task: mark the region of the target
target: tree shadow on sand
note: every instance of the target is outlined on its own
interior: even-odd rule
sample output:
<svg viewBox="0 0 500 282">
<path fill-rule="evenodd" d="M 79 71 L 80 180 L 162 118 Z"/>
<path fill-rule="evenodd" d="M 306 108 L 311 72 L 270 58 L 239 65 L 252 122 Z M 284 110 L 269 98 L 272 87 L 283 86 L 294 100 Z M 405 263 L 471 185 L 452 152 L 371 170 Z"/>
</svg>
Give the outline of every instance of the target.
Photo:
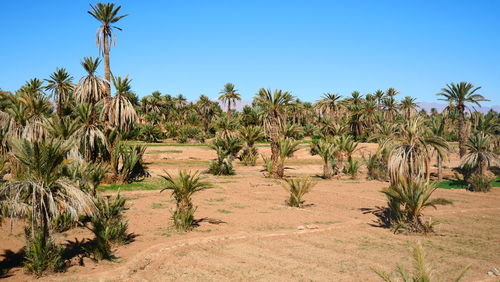
<svg viewBox="0 0 500 282">
<path fill-rule="evenodd" d="M 14 252 L 11 250 L 4 250 L 4 254 L 0 256 L 4 258 L 0 261 L 0 279 L 5 278 L 12 276 L 12 274 L 9 274 L 10 270 L 14 268 L 22 267 L 24 259 L 25 253 L 25 249 L 24 247 L 17 251 L 18 252 Z"/>
<path fill-rule="evenodd" d="M 369 226 L 387 229 L 391 228 L 392 224 L 391 220 L 394 218 L 393 212 L 388 208 L 386 207 L 377 206 L 374 208 L 360 208 L 359 210 L 364 214 L 372 214 L 378 218 L 371 223 L 368 223 Z"/>
</svg>

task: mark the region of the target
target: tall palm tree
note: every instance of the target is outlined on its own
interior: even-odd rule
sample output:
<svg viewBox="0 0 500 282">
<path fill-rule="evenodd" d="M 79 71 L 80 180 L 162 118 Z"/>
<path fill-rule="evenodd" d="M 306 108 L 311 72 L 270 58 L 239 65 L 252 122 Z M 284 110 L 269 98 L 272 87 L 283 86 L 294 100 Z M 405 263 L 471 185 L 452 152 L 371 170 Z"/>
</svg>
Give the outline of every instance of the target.
<svg viewBox="0 0 500 282">
<path fill-rule="evenodd" d="M 241 99 L 240 95 L 235 88 L 235 85 L 231 83 L 226 83 L 223 89 L 218 93 L 222 95 L 217 98 L 223 102 L 223 103 L 227 104 L 228 110 L 227 109 L 228 116 L 231 116 L 231 105 L 235 105 L 236 101 L 241 101 Z"/>
<path fill-rule="evenodd" d="M 95 73 L 100 63 L 100 58 L 86 57 L 82 60 L 81 64 L 87 73 L 87 75 L 81 78 L 75 90 L 75 95 L 78 102 L 83 103 L 87 103 L 92 106 L 91 111 L 92 122 L 96 121 L 96 112 L 95 105 L 103 99 L 106 95 L 106 82 L 100 77 Z"/>
<path fill-rule="evenodd" d="M 270 89 L 261 88 L 255 98 L 255 103 L 261 110 L 261 117 L 264 121 L 264 125 L 269 134 L 271 146 L 271 154 L 272 168 L 271 177 L 280 178 L 283 173 L 280 169 L 279 165 L 280 163 L 280 131 L 286 122 L 286 108 L 293 99 L 293 96 L 288 92 L 276 89 L 272 93 Z"/>
<path fill-rule="evenodd" d="M 320 111 L 325 114 L 329 114 L 329 120 L 334 121 L 335 114 L 336 114 L 340 107 L 340 100 L 342 97 L 341 95 L 334 93 L 325 93 L 322 98 L 321 100 L 317 101 L 317 104 Z"/>
<path fill-rule="evenodd" d="M 121 6 L 115 7 L 115 3 L 97 3 L 95 6 L 90 4 L 91 10 L 87 12 L 102 24 L 97 30 L 96 37 L 96 43 L 100 52 L 104 58 L 104 77 L 107 83 L 106 88 L 106 93 L 109 97 L 111 94 L 111 75 L 109 54 L 111 46 L 116 44 L 116 36 L 113 31 L 114 29 L 122 31 L 123 30 L 115 25 L 119 20 L 129 15 L 128 14 L 122 15 L 117 15 L 121 8 Z"/>
<path fill-rule="evenodd" d="M 116 91 L 114 98 L 106 97 L 105 100 L 103 109 L 102 114 L 109 123 L 110 126 L 117 129 L 121 132 L 128 131 L 137 119 L 137 115 L 135 109 L 129 100 L 127 94 L 131 93 L 131 81 L 128 76 L 124 78 L 118 77 L 116 79 L 112 76 L 113 83 L 115 87 Z"/>
<path fill-rule="evenodd" d="M 380 90 L 377 90 L 374 94 L 375 99 L 378 107 L 380 110 L 382 103 L 382 101 L 385 95 L 385 92 L 379 89 Z"/>
<path fill-rule="evenodd" d="M 51 93 L 56 97 L 57 101 L 57 114 L 60 119 L 62 117 L 62 113 L 63 105 L 67 103 L 70 94 L 74 87 L 72 82 L 73 78 L 64 68 L 57 68 L 55 72 L 50 75 L 50 79 L 45 79 L 48 84 L 45 88 L 53 92 Z"/>
<path fill-rule="evenodd" d="M 445 118 L 441 115 L 436 115 L 431 118 L 430 123 L 430 131 L 431 129 L 433 135 L 443 138 L 444 136 L 444 131 L 446 126 L 446 122 Z M 441 155 L 437 153 L 437 169 L 438 169 L 437 173 L 438 181 L 442 181 L 442 167 L 443 159 Z"/>
<path fill-rule="evenodd" d="M 453 83 L 447 84 L 445 88 L 440 89 L 443 91 L 437 94 L 436 95 L 445 97 L 441 99 L 438 99 L 446 101 L 450 104 L 454 105 L 459 112 L 458 125 L 459 149 L 460 157 L 463 157 L 467 151 L 466 146 L 468 135 L 466 131 L 465 124 L 465 111 L 467 107 L 467 104 L 474 104 L 480 107 L 481 106 L 479 102 L 485 101 L 489 101 L 480 94 L 476 93 L 482 87 L 476 87 L 472 84 L 467 82 L 461 82 L 457 84 Z"/>
<path fill-rule="evenodd" d="M 418 108 L 418 104 L 414 102 L 416 101 L 416 99 L 409 96 L 407 96 L 402 100 L 401 101 L 401 109 L 406 119 L 409 119 L 413 112 Z"/>
</svg>

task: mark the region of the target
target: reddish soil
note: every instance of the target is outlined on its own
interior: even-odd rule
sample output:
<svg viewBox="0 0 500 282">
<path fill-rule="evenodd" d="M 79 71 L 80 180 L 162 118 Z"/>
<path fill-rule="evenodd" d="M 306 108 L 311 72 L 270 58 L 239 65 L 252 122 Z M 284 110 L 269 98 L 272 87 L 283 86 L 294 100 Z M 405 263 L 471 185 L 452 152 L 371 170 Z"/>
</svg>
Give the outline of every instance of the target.
<svg viewBox="0 0 500 282">
<path fill-rule="evenodd" d="M 385 197 L 378 191 L 388 183 L 366 180 L 363 172 L 357 181 L 346 178 L 330 180 L 315 178 L 318 182 L 313 191 L 305 196 L 307 206 L 302 209 L 286 207 L 284 202 L 288 194 L 279 182 L 263 177 L 261 162 L 255 167 L 245 167 L 236 162 L 236 175 L 224 177 L 204 176 L 216 186 L 195 195 L 193 199 L 197 208 L 196 217 L 204 220 L 190 233 L 177 233 L 170 226 L 170 210 L 174 206 L 169 193 L 154 191 L 140 191 L 122 192 L 128 199 L 127 217 L 130 232 L 136 235 L 133 242 L 116 249 L 116 261 L 95 263 L 85 257 L 83 266 L 73 265 L 64 273 L 41 277 L 41 281 L 163 281 L 167 280 L 216 281 L 226 280 L 295 281 L 381 281 L 370 268 L 376 267 L 391 271 L 398 263 L 410 267 L 410 243 L 420 241 L 426 250 L 429 264 L 434 270 L 434 276 L 444 281 L 452 280 L 467 265 L 472 264 L 463 281 L 496 281 L 486 273 L 494 267 L 500 268 L 500 189 L 496 188 L 489 193 L 474 193 L 463 190 L 437 189 L 434 197 L 443 197 L 454 201 L 454 205 L 425 210 L 425 217 L 440 222 L 435 235 L 423 236 L 395 235 L 388 229 L 378 226 L 376 216 L 369 211 L 385 205 Z M 215 154 L 206 147 L 150 147 L 146 156 L 153 178 L 165 171 L 176 173 L 178 169 L 204 170 Z M 322 173 L 320 157 L 309 155 L 306 146 L 286 163 L 286 174 L 292 176 L 313 176 Z M 15 224 L 11 233 L 9 221 L 5 221 L 0 231 L 0 253 L 17 252 L 23 247 L 22 224 Z M 59 243 L 92 237 L 84 228 L 78 228 L 56 236 Z M 5 277 L 6 281 L 33 280 L 32 276 L 26 275 L 20 267 L 10 268 Z M 364 144 L 358 156 L 376 150 L 376 144 Z M 454 166 L 459 162 L 453 153 L 447 166 Z M 269 148 L 259 148 L 261 153 L 269 154 Z M 161 152 L 168 150 L 181 150 L 175 153 Z M 0 266 L 6 266 L 5 260 Z"/>
</svg>

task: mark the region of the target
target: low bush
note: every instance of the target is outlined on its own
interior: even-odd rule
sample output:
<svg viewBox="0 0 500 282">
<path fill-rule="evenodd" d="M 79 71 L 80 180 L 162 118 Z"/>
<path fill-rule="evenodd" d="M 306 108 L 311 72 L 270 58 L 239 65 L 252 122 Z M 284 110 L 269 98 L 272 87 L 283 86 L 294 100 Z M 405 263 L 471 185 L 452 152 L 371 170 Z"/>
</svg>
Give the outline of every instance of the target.
<svg viewBox="0 0 500 282">
<path fill-rule="evenodd" d="M 162 176 L 165 179 L 167 183 L 166 187 L 160 191 L 168 190 L 172 190 L 172 196 L 176 202 L 176 208 L 172 213 L 172 217 L 175 228 L 180 231 L 188 231 L 192 229 L 195 223 L 194 214 L 197 209 L 193 206 L 191 197 L 195 193 L 210 188 L 211 184 L 202 180 L 197 171 L 193 173 L 185 171 L 179 171 L 178 177 L 175 177 L 169 174 Z"/>
<path fill-rule="evenodd" d="M 292 207 L 302 207 L 304 202 L 302 198 L 305 194 L 309 193 L 316 183 L 308 178 L 304 178 L 296 179 L 289 178 L 285 179 L 287 185 L 284 186 L 286 190 L 290 192 L 290 196 L 286 202 L 286 204 Z"/>
</svg>

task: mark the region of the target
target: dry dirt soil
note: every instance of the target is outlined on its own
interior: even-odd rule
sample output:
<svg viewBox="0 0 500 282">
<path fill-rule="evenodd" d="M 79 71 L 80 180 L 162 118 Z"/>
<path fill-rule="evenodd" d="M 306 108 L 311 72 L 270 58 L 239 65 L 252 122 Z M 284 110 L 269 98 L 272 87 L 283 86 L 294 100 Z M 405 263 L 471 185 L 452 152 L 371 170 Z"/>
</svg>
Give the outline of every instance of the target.
<svg viewBox="0 0 500 282">
<path fill-rule="evenodd" d="M 392 270 L 398 263 L 411 268 L 410 245 L 420 240 L 427 253 L 427 261 L 434 271 L 434 277 L 444 281 L 452 280 L 466 265 L 472 265 L 462 281 L 498 281 L 486 272 L 495 267 L 500 268 L 500 188 L 495 188 L 489 193 L 474 193 L 463 190 L 438 189 L 433 196 L 451 199 L 455 205 L 425 210 L 425 218 L 440 222 L 434 235 L 423 236 L 394 234 L 388 229 L 379 226 L 377 216 L 370 212 L 386 205 L 385 197 L 379 191 L 388 183 L 366 180 L 364 170 L 356 181 L 345 177 L 341 179 L 323 180 L 315 176 L 322 173 L 321 159 L 308 153 L 307 144 L 302 149 L 286 162 L 286 174 L 290 176 L 311 176 L 318 181 L 312 193 L 305 195 L 306 207 L 302 209 L 290 208 L 284 204 L 287 193 L 280 182 L 264 177 L 261 162 L 255 167 L 245 167 L 235 161 L 236 175 L 219 177 L 202 174 L 214 184 L 214 188 L 196 194 L 193 199 L 197 207 L 196 216 L 200 221 L 199 226 L 189 233 L 178 233 L 171 228 L 170 211 L 174 206 L 170 193 L 157 190 L 120 192 L 128 198 L 126 215 L 131 233 L 135 236 L 133 242 L 116 248 L 116 260 L 96 263 L 87 258 L 83 258 L 83 266 L 75 262 L 65 273 L 48 275 L 38 280 L 47 281 L 228 281 L 381 281 L 370 268 Z M 167 147 L 158 146 L 149 148 L 146 156 L 153 179 L 164 172 L 177 173 L 178 169 L 205 170 L 215 154 L 207 147 Z M 33 280 L 33 276 L 25 275 L 21 266 L 15 266 L 16 254 L 24 245 L 21 222 L 11 225 L 7 220 L 0 229 L 0 265 L 9 271 L 3 276 L 5 281 Z M 83 228 L 77 228 L 56 236 L 58 242 L 68 243 L 93 237 Z M 364 144 L 357 154 L 358 158 L 376 150 L 376 144 Z M 458 160 L 452 153 L 448 167 L 457 166 Z M 259 147 L 259 152 L 270 155 L 268 147 Z M 112 195 L 117 192 L 103 192 Z"/>
</svg>

